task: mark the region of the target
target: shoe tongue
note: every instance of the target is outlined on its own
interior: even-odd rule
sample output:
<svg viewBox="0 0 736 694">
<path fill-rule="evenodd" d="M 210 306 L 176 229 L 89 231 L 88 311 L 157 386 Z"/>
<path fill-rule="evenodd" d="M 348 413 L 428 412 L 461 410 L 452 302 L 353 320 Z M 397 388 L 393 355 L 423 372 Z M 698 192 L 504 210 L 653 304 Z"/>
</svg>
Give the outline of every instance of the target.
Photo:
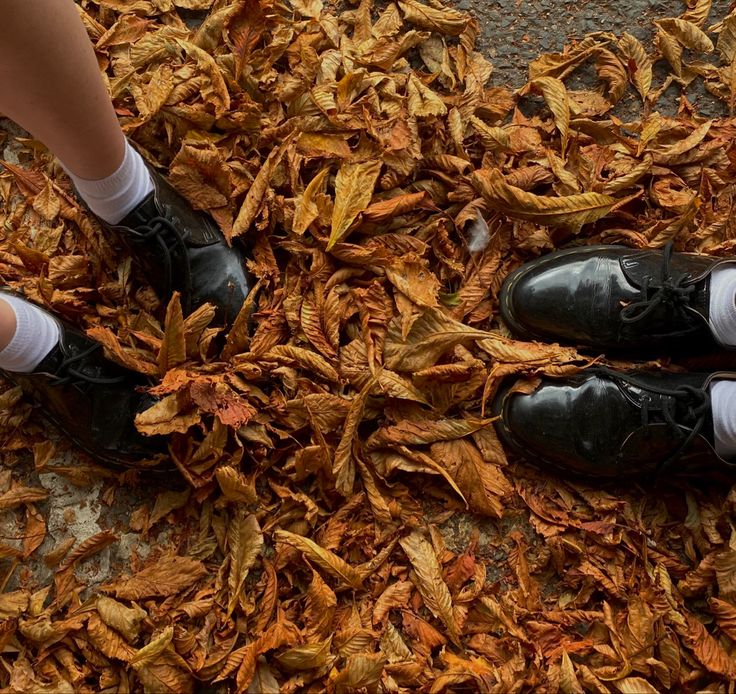
<svg viewBox="0 0 736 694">
<path fill-rule="evenodd" d="M 152 218 L 159 215 L 154 198 L 154 194 L 152 191 L 139 205 L 121 220 L 117 226 L 129 227 L 133 228 L 145 223 Z"/>
</svg>

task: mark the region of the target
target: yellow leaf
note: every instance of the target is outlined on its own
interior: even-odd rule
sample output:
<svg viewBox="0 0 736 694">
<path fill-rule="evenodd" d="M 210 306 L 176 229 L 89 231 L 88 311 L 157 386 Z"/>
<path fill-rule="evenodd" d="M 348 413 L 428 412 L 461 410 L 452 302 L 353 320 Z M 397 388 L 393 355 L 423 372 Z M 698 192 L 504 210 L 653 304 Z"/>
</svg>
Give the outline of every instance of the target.
<svg viewBox="0 0 736 694">
<path fill-rule="evenodd" d="M 543 196 L 524 191 L 508 184 L 498 169 L 492 170 L 478 170 L 471 175 L 471 180 L 489 206 L 500 211 L 508 217 L 532 221 L 536 223 L 554 227 L 562 226 L 576 230 L 586 224 L 591 223 L 607 215 L 616 201 L 613 197 L 596 193 L 585 193 L 559 197 Z"/>
<path fill-rule="evenodd" d="M 721 56 L 722 61 L 727 64 L 731 64 L 736 56 L 736 13 L 732 13 L 723 20 L 721 31 L 717 40 L 716 47 Z"/>
<path fill-rule="evenodd" d="M 325 167 L 310 181 L 303 193 L 299 198 L 296 206 L 292 228 L 295 233 L 299 234 L 303 234 L 312 222 L 318 218 L 320 212 L 314 198 L 319 194 L 324 194 L 324 185 L 330 171 L 330 167 Z"/>
<path fill-rule="evenodd" d="M 420 28 L 448 36 L 458 36 L 464 31 L 471 19 L 468 14 L 451 8 L 437 8 L 412 0 L 399 0 L 398 4 L 404 13 L 405 19 L 410 23 Z"/>
<path fill-rule="evenodd" d="M 335 451 L 333 467 L 333 474 L 335 478 L 335 489 L 344 496 L 348 497 L 352 494 L 355 476 L 355 467 L 353 455 L 353 448 L 357 438 L 358 427 L 362 421 L 366 401 L 375 381 L 371 379 L 352 400 L 344 423 L 340 441 Z"/>
<path fill-rule="evenodd" d="M 273 539 L 277 542 L 283 542 L 299 550 L 311 561 L 328 573 L 354 589 L 358 590 L 362 589 L 362 579 L 357 570 L 331 551 L 324 549 L 308 538 L 280 529 L 275 531 Z"/>
<path fill-rule="evenodd" d="M 687 137 L 683 138 L 672 144 L 655 149 L 651 147 L 651 151 L 655 162 L 661 164 L 672 164 L 676 163 L 678 158 L 695 148 L 705 139 L 713 124 L 712 119 L 704 122 L 694 129 Z"/>
<path fill-rule="evenodd" d="M 306 629 L 306 638 L 315 637 L 325 639 L 331 632 L 333 619 L 337 602 L 336 595 L 322 579 L 317 571 L 312 571 L 312 580 L 306 593 L 303 617 Z"/>
<path fill-rule="evenodd" d="M 447 586 L 442 577 L 442 571 L 432 546 L 418 530 L 414 530 L 411 534 L 403 538 L 399 542 L 410 561 L 414 572 L 412 579 L 420 593 L 426 606 L 432 614 L 444 623 L 453 641 L 457 642 L 459 638 L 459 633 L 453 610 L 451 595 Z"/>
<path fill-rule="evenodd" d="M 440 290 L 440 283 L 434 273 L 430 271 L 426 264 L 410 258 L 396 258 L 393 263 L 385 268 L 386 276 L 393 285 L 408 298 L 419 306 L 433 308 L 439 307 L 438 295 Z"/>
<path fill-rule="evenodd" d="M 180 433 L 186 433 L 190 427 L 198 423 L 202 416 L 200 412 L 191 410 L 189 401 L 180 393 L 173 393 L 156 402 L 153 406 L 135 416 L 135 423 L 137 430 L 148 436 L 157 435 L 167 435 L 175 432 Z"/>
<path fill-rule="evenodd" d="M 695 4 L 689 3 L 687 4 L 691 6 L 681 15 L 681 19 L 686 20 L 701 27 L 710 13 L 712 4 L 712 0 L 696 0 Z"/>
<path fill-rule="evenodd" d="M 555 124 L 561 136 L 561 152 L 564 157 L 566 151 L 569 133 L 570 119 L 570 110 L 567 92 L 564 84 L 561 80 L 551 77 L 541 77 L 532 81 L 530 85 L 532 89 L 541 93 L 552 113 L 554 117 Z"/>
<path fill-rule="evenodd" d="M 360 212 L 366 209 L 373 195 L 374 187 L 381 169 L 381 161 L 372 160 L 367 162 L 342 164 L 337 174 L 335 184 L 335 202 L 333 211 L 331 231 L 326 250 L 330 250 L 336 243 L 343 240 L 348 230 Z"/>
<path fill-rule="evenodd" d="M 132 657 L 129 662 L 137 670 L 147 666 L 154 662 L 168 647 L 172 641 L 174 632 L 173 627 L 169 626 L 164 629 L 157 637 L 153 639 L 145 646 L 137 651 Z"/>
<path fill-rule="evenodd" d="M 660 690 L 642 678 L 638 677 L 628 677 L 615 681 L 614 684 L 621 694 L 659 694 Z"/>
<path fill-rule="evenodd" d="M 178 292 L 174 292 L 168 305 L 165 320 L 165 330 L 158 358 L 160 376 L 164 376 L 166 372 L 186 361 L 186 350 L 183 314 Z"/>
<path fill-rule="evenodd" d="M 438 309 L 428 309 L 413 324 L 405 338 L 402 333 L 400 320 L 395 320 L 390 323 L 384 348 L 384 356 L 387 367 L 395 371 L 416 373 L 435 364 L 444 353 L 458 345 L 473 341 L 493 337 L 492 333 L 472 328 L 451 318 Z"/>
<path fill-rule="evenodd" d="M 439 116 L 446 115 L 447 109 L 444 103 L 437 94 L 428 87 L 411 72 L 407 82 L 408 105 L 410 115 L 418 117 Z"/>
<path fill-rule="evenodd" d="M 246 516 L 242 506 L 238 506 L 228 528 L 227 536 L 229 551 L 229 563 L 228 588 L 230 596 L 225 616 L 230 617 L 241 596 L 240 592 L 247 576 L 257 557 L 261 552 L 264 542 L 263 535 L 255 515 L 251 514 Z"/>
<path fill-rule="evenodd" d="M 255 479 L 253 476 L 250 480 L 239 470 L 230 466 L 224 466 L 216 468 L 215 475 L 225 499 L 232 502 L 239 502 L 251 504 L 258 504 L 258 497 L 255 488 Z"/>
<path fill-rule="evenodd" d="M 625 32 L 622 37 L 618 42 L 618 47 L 625 60 L 628 65 L 632 81 L 643 99 L 645 100 L 651 88 L 652 76 L 652 62 L 639 40 L 630 34 Z"/>
<path fill-rule="evenodd" d="M 247 192 L 245 200 L 234 222 L 231 234 L 233 238 L 239 236 L 248 231 L 255 220 L 275 170 L 279 164 L 291 142 L 289 137 L 281 146 L 272 150 L 261 167 Z"/>
<path fill-rule="evenodd" d="M 211 103 L 214 107 L 215 115 L 218 117 L 224 114 L 230 107 L 230 96 L 220 68 L 212 56 L 194 44 L 177 38 L 177 43 L 184 49 L 188 56 L 194 60 L 200 72 L 206 79 L 208 83 L 202 91 L 202 97 L 206 103 Z"/>
<path fill-rule="evenodd" d="M 714 48 L 711 39 L 697 26 L 691 22 L 681 18 L 668 18 L 655 21 L 656 24 L 669 34 L 675 37 L 682 45 L 692 50 L 703 52 L 711 52 Z"/>
<path fill-rule="evenodd" d="M 322 377 L 329 381 L 334 382 L 338 381 L 339 377 L 337 372 L 331 364 L 323 357 L 307 349 L 290 345 L 276 345 L 269 350 L 261 358 L 267 361 L 276 361 L 282 363 L 295 364 L 300 368 L 304 369 Z"/>
<path fill-rule="evenodd" d="M 344 667 L 336 676 L 334 682 L 337 692 L 377 691 L 377 687 L 384 670 L 385 660 L 381 654 L 358 653 L 348 657 Z"/>
<path fill-rule="evenodd" d="M 113 599 L 105 596 L 101 596 L 97 598 L 96 606 L 100 617 L 105 624 L 121 633 L 130 642 L 134 641 L 138 636 L 140 632 L 140 622 L 147 617 L 146 611 L 134 604 L 134 608 L 129 608 Z"/>
<path fill-rule="evenodd" d="M 606 194 L 615 193 L 631 187 L 651 170 L 653 163 L 653 158 L 648 153 L 641 162 L 635 166 L 626 174 L 617 178 L 608 181 L 602 191 Z"/>
<path fill-rule="evenodd" d="M 19 590 L 13 592 L 0 594 L 0 619 L 14 619 L 27 610 L 30 598 L 30 592 L 23 590 Z"/>
<path fill-rule="evenodd" d="M 61 202 L 54 191 L 50 180 L 46 179 L 43 189 L 35 197 L 33 201 L 33 208 L 42 218 L 48 222 L 52 222 L 59 214 L 61 207 Z"/>
<path fill-rule="evenodd" d="M 563 694 L 584 694 L 584 690 L 577 678 L 573 665 L 566 651 L 563 650 L 560 666 L 560 688 Z"/>
<path fill-rule="evenodd" d="M 511 148 L 511 140 L 508 130 L 502 127 L 490 126 L 475 116 L 471 116 L 470 121 L 478 135 L 485 148 L 490 150 L 503 149 L 507 150 Z"/>
<path fill-rule="evenodd" d="M 323 641 L 292 648 L 275 657 L 278 664 L 288 672 L 316 669 L 321 668 L 329 664 L 332 659 L 330 652 L 332 640 L 332 635 Z"/>
</svg>

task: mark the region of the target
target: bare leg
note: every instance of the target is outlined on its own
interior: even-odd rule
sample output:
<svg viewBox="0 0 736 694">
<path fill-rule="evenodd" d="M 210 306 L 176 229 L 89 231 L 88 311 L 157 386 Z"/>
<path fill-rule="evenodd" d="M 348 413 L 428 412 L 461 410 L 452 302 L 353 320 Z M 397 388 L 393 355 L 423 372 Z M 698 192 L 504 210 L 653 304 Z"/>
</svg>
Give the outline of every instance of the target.
<svg viewBox="0 0 736 694">
<path fill-rule="evenodd" d="M 8 345 L 14 336 L 16 331 L 16 316 L 10 305 L 5 301 L 0 298 L 0 352 Z"/>
<path fill-rule="evenodd" d="M 0 112 L 17 123 L 46 145 L 72 173 L 81 178 L 92 180 L 105 178 L 115 172 L 122 163 L 125 151 L 125 141 L 103 81 L 88 37 L 72 0 L 0 0 Z"/>
</svg>

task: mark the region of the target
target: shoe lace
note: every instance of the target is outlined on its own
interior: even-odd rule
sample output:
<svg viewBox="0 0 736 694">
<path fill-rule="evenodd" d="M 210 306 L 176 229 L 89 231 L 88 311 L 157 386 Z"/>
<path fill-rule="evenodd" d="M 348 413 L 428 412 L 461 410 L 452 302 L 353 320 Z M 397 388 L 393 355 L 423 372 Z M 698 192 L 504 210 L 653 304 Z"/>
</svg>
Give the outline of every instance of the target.
<svg viewBox="0 0 736 694">
<path fill-rule="evenodd" d="M 51 382 L 51 386 L 61 386 L 70 384 L 79 385 L 108 385 L 120 383 L 125 380 L 125 376 L 107 377 L 96 377 L 79 370 L 76 365 L 82 362 L 103 346 L 98 343 L 91 346 L 75 355 L 64 358 L 56 370 L 55 378 Z"/>
<path fill-rule="evenodd" d="M 604 369 L 609 376 L 617 381 L 632 385 L 645 391 L 641 404 L 641 423 L 644 428 L 650 423 L 652 418 L 650 393 L 661 395 L 668 399 L 661 400 L 661 416 L 679 441 L 677 448 L 658 466 L 657 475 L 659 477 L 670 468 L 673 463 L 702 430 L 711 407 L 708 389 L 699 388 L 685 384 L 670 388 L 655 385 L 641 380 L 630 374 L 623 374 Z"/>
<path fill-rule="evenodd" d="M 170 297 L 174 289 L 173 266 L 172 255 L 178 247 L 182 254 L 186 254 L 186 242 L 189 237 L 189 231 L 181 232 L 168 218 L 161 216 L 154 216 L 146 223 L 138 225 L 134 230 L 140 240 L 144 242 L 150 242 L 156 245 L 161 252 L 161 258 L 163 263 L 164 283 L 166 297 Z M 190 295 L 191 275 L 188 263 L 180 263 L 186 295 Z"/>
<path fill-rule="evenodd" d="M 664 248 L 661 278 L 659 284 L 653 283 L 653 278 L 646 276 L 642 280 L 639 300 L 631 303 L 621 310 L 621 319 L 624 324 L 631 324 L 645 319 L 661 305 L 666 305 L 682 312 L 689 303 L 691 296 L 695 290 L 695 285 L 684 286 L 691 281 L 690 273 L 684 273 L 678 276 L 673 276 L 670 267 L 673 250 L 673 242 L 668 242 Z M 657 289 L 650 297 L 649 294 L 652 289 Z"/>
</svg>

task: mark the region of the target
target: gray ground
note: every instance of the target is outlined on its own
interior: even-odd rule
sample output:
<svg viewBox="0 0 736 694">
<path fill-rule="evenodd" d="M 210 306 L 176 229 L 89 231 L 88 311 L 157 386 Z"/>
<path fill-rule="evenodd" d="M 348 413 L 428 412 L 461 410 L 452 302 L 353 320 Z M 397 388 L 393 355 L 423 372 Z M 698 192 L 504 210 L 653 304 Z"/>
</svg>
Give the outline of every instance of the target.
<svg viewBox="0 0 736 694">
<path fill-rule="evenodd" d="M 678 16 L 684 9 L 683 0 L 580 0 L 573 2 L 554 0 L 459 0 L 456 5 L 477 15 L 481 28 L 480 49 L 486 52 L 495 66 L 494 84 L 518 87 L 526 82 L 526 64 L 542 52 L 559 51 L 569 41 L 594 31 L 630 32 L 649 46 L 653 35 L 651 19 Z M 29 460 L 17 460 L 11 455 L 3 455 L 4 462 L 14 466 L 13 475 L 24 477 L 27 484 L 44 486 L 50 493 L 50 500 L 39 505 L 39 509 L 49 521 L 48 536 L 38 556 L 72 535 L 78 543 L 105 529 L 112 529 L 121 540 L 81 565 L 79 569 L 85 582 L 101 582 L 137 557 L 144 558 L 150 546 L 176 535 L 188 519 L 185 511 L 178 512 L 175 525 L 160 521 L 145 535 L 128 532 L 131 513 L 145 502 L 153 509 L 156 496 L 167 489 L 184 487 L 176 475 L 140 487 L 112 486 L 109 480 L 101 479 L 87 486 L 77 487 L 70 480 L 51 474 L 37 475 L 31 472 L 32 464 Z M 445 529 L 448 545 L 460 551 L 466 547 L 473 519 L 469 516 L 464 519 L 455 518 Z M 7 571 L 13 574 L 10 584 L 47 580 L 51 572 L 38 560 L 25 571 L 11 568 L 6 559 L 1 574 Z M 5 544 L 20 546 L 20 541 L 13 540 L 19 519 L 11 512 L 0 518 L 0 535 Z M 704 114 L 721 114 L 713 99 L 695 85 L 690 96 Z M 709 25 L 728 14 L 730 0 L 714 0 Z M 500 525 L 480 522 L 479 531 L 498 535 Z M 671 98 L 671 104 L 657 104 L 664 111 L 674 108 L 676 101 Z M 12 160 L 12 152 L 5 149 L 0 156 Z M 75 456 L 72 452 L 64 463 L 74 465 Z M 632 100 L 627 107 L 632 110 L 635 106 Z"/>
</svg>

